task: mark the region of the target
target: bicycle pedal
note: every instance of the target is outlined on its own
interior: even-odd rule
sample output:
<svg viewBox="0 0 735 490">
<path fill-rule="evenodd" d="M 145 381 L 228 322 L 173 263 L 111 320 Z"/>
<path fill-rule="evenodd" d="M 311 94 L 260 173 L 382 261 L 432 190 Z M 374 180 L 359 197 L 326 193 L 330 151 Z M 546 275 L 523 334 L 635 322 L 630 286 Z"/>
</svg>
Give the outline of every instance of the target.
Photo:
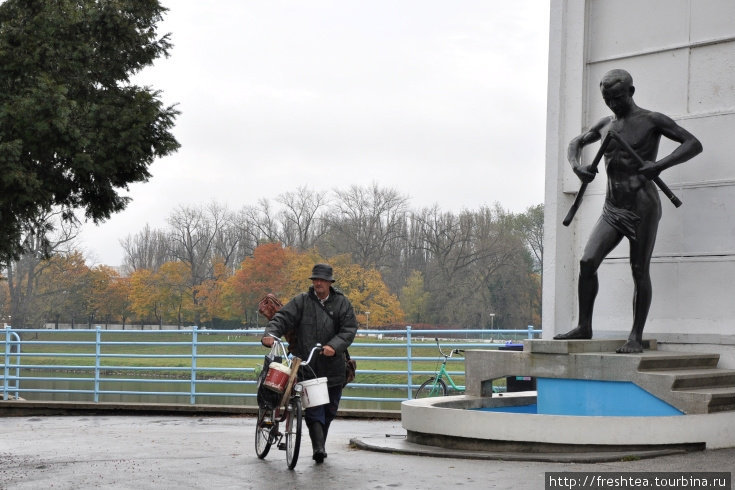
<svg viewBox="0 0 735 490">
<path fill-rule="evenodd" d="M 279 443 L 277 447 L 280 450 L 286 450 L 286 443 L 284 442 L 280 443 Z"/>
</svg>

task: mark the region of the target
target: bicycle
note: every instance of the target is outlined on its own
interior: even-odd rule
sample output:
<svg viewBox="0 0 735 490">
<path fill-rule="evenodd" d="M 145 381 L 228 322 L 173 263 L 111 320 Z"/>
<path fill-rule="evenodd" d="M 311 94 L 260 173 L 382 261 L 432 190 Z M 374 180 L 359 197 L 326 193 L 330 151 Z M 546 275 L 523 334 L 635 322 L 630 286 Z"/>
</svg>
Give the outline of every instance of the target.
<svg viewBox="0 0 735 490">
<path fill-rule="evenodd" d="M 286 451 L 286 460 L 289 469 L 294 469 L 297 463 L 300 449 L 302 430 L 302 385 L 296 381 L 299 369 L 309 365 L 315 352 L 321 352 L 322 347 L 319 343 L 312 349 L 306 362 L 302 362 L 299 357 L 289 357 L 283 343 L 280 338 L 271 335 L 275 340 L 270 352 L 265 357 L 264 366 L 258 377 L 258 414 L 256 423 L 255 446 L 256 453 L 259 459 L 264 459 L 270 451 L 272 445 L 276 443 L 277 449 Z M 280 363 L 285 359 L 288 364 L 290 374 L 282 393 L 273 390 L 265 385 L 268 371 L 272 362 Z M 285 422 L 284 431 L 280 432 L 280 424 Z"/>
<path fill-rule="evenodd" d="M 436 343 L 443 360 L 440 368 L 434 376 L 423 382 L 417 390 L 414 399 L 441 396 L 446 396 L 448 392 L 447 384 L 444 379 L 448 381 L 453 389 L 458 392 L 464 392 L 465 389 L 456 385 L 446 368 L 447 361 L 455 355 L 464 353 L 464 350 L 458 349 L 451 350 L 448 354 L 443 351 L 439 343 L 438 338 L 435 338 Z"/>
</svg>

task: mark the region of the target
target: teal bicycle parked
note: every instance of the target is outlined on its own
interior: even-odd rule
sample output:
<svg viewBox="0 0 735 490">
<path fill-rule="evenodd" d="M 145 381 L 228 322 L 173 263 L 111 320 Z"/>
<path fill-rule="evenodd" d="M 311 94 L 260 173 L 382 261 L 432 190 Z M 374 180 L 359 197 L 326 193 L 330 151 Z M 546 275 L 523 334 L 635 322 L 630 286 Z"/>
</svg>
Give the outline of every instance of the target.
<svg viewBox="0 0 735 490">
<path fill-rule="evenodd" d="M 447 382 L 451 385 L 452 389 L 461 393 L 465 391 L 464 387 L 459 387 L 454 381 L 449 373 L 446 369 L 446 362 L 456 354 L 463 354 L 465 350 L 457 349 L 450 350 L 448 354 L 443 351 L 439 343 L 438 338 L 435 338 L 440 354 L 443 359 L 439 370 L 430 378 L 421 384 L 415 394 L 414 399 L 441 396 L 446 396 L 448 392 Z"/>
</svg>

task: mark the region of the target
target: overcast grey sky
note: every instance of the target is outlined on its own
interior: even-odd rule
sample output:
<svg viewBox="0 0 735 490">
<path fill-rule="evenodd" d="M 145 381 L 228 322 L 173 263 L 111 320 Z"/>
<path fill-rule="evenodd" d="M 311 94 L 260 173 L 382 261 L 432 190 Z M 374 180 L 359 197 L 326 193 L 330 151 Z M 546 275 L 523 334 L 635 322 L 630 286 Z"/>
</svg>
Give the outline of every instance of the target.
<svg viewBox="0 0 735 490">
<path fill-rule="evenodd" d="M 312 0 L 306 1 L 162 0 L 169 10 L 159 32 L 171 32 L 172 55 L 141 74 L 138 80 L 160 91 L 166 104 L 178 103 L 180 112 L 174 132 L 182 146 L 177 153 L 153 163 L 149 182 L 132 185 L 127 193 L 133 200 L 127 209 L 99 226 L 85 225 L 79 243 L 94 264 L 120 265 L 123 253 L 118 240 L 141 230 L 147 224 L 161 228 L 175 207 L 216 201 L 234 211 L 305 185 L 320 192 L 374 183 L 406 194 L 415 210 L 435 204 L 444 210 L 474 209 L 497 202 L 513 212 L 543 202 L 549 3 L 541 0 L 460 0 L 452 2 L 428 0 Z"/>
</svg>

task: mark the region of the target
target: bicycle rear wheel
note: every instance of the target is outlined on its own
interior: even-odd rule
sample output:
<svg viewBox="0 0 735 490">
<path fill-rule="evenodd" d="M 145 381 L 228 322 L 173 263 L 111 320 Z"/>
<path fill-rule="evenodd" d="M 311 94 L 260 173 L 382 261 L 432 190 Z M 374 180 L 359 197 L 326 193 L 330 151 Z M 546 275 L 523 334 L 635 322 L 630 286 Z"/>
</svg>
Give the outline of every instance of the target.
<svg viewBox="0 0 735 490">
<path fill-rule="evenodd" d="M 272 409 L 268 408 L 259 407 L 257 420 L 256 423 L 255 444 L 255 448 L 258 458 L 263 459 L 266 457 L 274 441 L 271 435 L 275 427 L 277 433 L 277 426 L 273 418 L 274 413 Z"/>
<path fill-rule="evenodd" d="M 417 390 L 415 396 L 416 399 L 422 398 L 442 396 L 446 396 L 448 390 L 445 382 L 441 378 L 437 379 L 433 377 L 424 382 Z"/>
<path fill-rule="evenodd" d="M 285 437 L 286 441 L 286 457 L 289 470 L 294 468 L 297 464 L 300 448 L 302 429 L 302 406 L 300 397 L 294 397 L 290 404 L 286 419 Z"/>
</svg>

